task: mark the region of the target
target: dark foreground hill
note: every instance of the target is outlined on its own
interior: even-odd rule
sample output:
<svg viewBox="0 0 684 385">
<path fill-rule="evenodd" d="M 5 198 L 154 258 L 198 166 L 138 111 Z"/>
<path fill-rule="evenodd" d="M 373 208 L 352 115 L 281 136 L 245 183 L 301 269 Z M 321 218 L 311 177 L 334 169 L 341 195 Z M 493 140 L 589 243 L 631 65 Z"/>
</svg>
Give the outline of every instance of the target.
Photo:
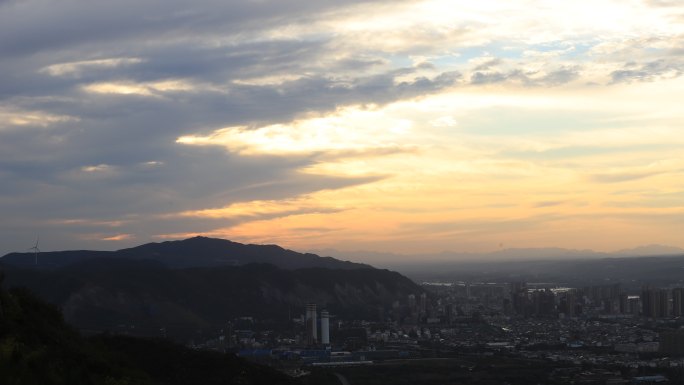
<svg viewBox="0 0 684 385">
<path fill-rule="evenodd" d="M 232 355 L 210 352 L 195 351 L 164 341 L 146 340 L 117 336 L 100 336 L 92 338 L 83 338 L 69 326 L 65 324 L 60 313 L 56 308 L 41 301 L 23 289 L 4 290 L 0 287 L 0 385 L 53 385 L 94 384 L 113 385 L 136 384 L 142 385 L 181 384 L 298 384 L 299 382 L 269 368 L 249 363 Z"/>
<path fill-rule="evenodd" d="M 306 253 L 300 253 L 274 245 L 248 245 L 221 239 L 202 237 L 194 237 L 185 240 L 150 243 L 131 248 L 114 251 L 95 251 L 81 250 L 71 251 L 41 252 L 38 256 L 38 266 L 35 265 L 35 255 L 31 253 L 11 253 L 3 256 L 0 260 L 3 264 L 31 268 L 58 268 L 92 259 L 111 258 L 142 260 L 153 260 L 172 268 L 227 266 L 236 266 L 254 263 L 268 263 L 286 269 L 296 269 L 314 267 L 337 269 L 349 269 L 368 268 L 372 266 Z"/>
<path fill-rule="evenodd" d="M 82 330 L 121 332 L 123 328 L 135 335 L 158 335 L 162 327 L 175 336 L 187 335 L 188 331 L 203 329 L 219 329 L 235 317 L 250 317 L 282 324 L 301 314 L 307 302 L 314 302 L 342 319 L 377 319 L 382 312 L 389 309 L 394 301 L 405 301 L 408 295 L 423 293 L 422 289 L 412 281 L 398 273 L 379 269 L 357 269 L 353 270 L 314 268 L 287 270 L 266 264 L 205 268 L 171 269 L 158 262 L 99 258 L 57 269 L 41 270 L 5 266 L 7 286 L 26 286 L 45 299 L 61 308 L 67 321 Z"/>
</svg>

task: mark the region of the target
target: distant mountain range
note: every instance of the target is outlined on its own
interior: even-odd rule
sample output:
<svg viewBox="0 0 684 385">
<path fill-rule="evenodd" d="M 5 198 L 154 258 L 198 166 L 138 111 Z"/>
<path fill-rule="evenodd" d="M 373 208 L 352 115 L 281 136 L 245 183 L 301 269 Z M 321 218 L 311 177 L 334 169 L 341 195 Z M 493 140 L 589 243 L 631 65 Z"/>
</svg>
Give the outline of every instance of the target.
<svg viewBox="0 0 684 385">
<path fill-rule="evenodd" d="M 621 256 L 653 256 L 676 255 L 684 255 L 684 249 L 677 247 L 662 245 L 653 244 L 651 245 L 639 246 L 639 247 L 617 251 L 611 254 Z"/>
<path fill-rule="evenodd" d="M 112 259 L 149 260 L 159 262 L 170 268 L 231 266 L 238 266 L 253 263 L 266 263 L 286 269 L 293 269 L 317 267 L 336 269 L 347 269 L 372 268 L 369 265 L 344 261 L 329 257 L 321 257 L 314 254 L 300 253 L 274 245 L 248 245 L 221 239 L 202 237 L 195 237 L 184 240 L 150 243 L 135 247 L 113 251 L 90 251 L 86 250 L 43 252 L 39 253 L 37 267 L 33 253 L 11 253 L 4 256 L 0 259 L 0 263 L 29 268 L 57 268 L 91 259 L 108 258 Z"/>
<path fill-rule="evenodd" d="M 645 284 L 664 285 L 676 284 L 684 286 L 684 249 L 669 246 L 649 245 L 607 253 L 590 250 L 578 250 L 554 248 L 506 249 L 488 253 L 455 253 L 449 252 L 420 255 L 403 255 L 387 253 L 359 252 L 342 252 L 334 250 L 322 250 L 325 254 L 357 260 L 364 258 L 374 261 L 376 265 L 399 271 L 418 282 L 431 281 L 511 282 L 516 281 L 541 282 L 552 282 L 578 286 L 621 282 L 625 286 L 633 289 Z"/>
<path fill-rule="evenodd" d="M 331 249 L 314 250 L 314 252 L 340 258 L 355 260 L 372 260 L 376 266 L 382 266 L 395 269 L 404 268 L 413 265 L 418 265 L 452 263 L 456 265 L 460 263 L 483 262 L 521 261 L 579 259 L 595 259 L 617 257 L 634 257 L 684 255 L 684 249 L 677 247 L 653 244 L 611 252 L 600 252 L 588 249 L 540 248 L 511 248 L 482 253 L 443 251 L 439 253 L 415 254 L 402 254 L 367 251 L 342 251 Z"/>
<path fill-rule="evenodd" d="M 634 292 L 643 285 L 651 285 L 657 287 L 675 286 L 684 288 L 684 255 L 643 256 L 591 258 L 565 259 L 490 261 L 473 261 L 457 263 L 445 262 L 420 265 L 407 265 L 397 270 L 417 281 L 440 281 L 453 282 L 457 281 L 476 282 L 512 282 L 517 281 L 553 283 L 573 287 L 578 287 L 619 283 Z"/>
</svg>

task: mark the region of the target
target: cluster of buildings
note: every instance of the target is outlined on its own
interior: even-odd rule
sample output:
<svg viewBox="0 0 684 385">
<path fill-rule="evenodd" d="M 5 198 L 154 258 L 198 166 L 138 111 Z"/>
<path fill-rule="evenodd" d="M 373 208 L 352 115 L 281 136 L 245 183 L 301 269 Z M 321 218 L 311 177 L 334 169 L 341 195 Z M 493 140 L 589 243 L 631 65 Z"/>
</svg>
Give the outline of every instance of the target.
<svg viewBox="0 0 684 385">
<path fill-rule="evenodd" d="M 684 288 L 665 289 L 646 286 L 638 293 L 629 294 L 623 291 L 620 284 L 601 285 L 578 288 L 558 287 L 552 284 L 531 284 L 524 282 L 513 282 L 508 284 L 470 283 L 459 283 L 450 285 L 440 284 L 426 284 L 431 289 L 438 293 L 442 303 L 443 315 L 447 318 L 454 315 L 471 315 L 474 311 L 500 313 L 504 315 L 528 318 L 571 318 L 584 315 L 590 317 L 603 315 L 624 316 L 641 316 L 654 319 L 684 316 Z"/>
<path fill-rule="evenodd" d="M 639 312 L 638 297 L 629 296 L 621 291 L 620 284 L 605 285 L 580 288 L 561 288 L 549 286 L 543 288 L 535 287 L 530 287 L 524 282 L 517 282 L 509 284 L 511 288 L 510 301 L 504 298 L 504 313 L 508 315 L 516 315 L 526 317 L 576 317 L 583 313 L 592 315 L 599 314 L 634 314 Z"/>
<path fill-rule="evenodd" d="M 654 288 L 646 285 L 642 290 L 641 297 L 642 316 L 653 318 L 665 318 L 673 316 L 678 317 L 684 315 L 684 288 L 675 288 L 671 290 L 660 288 Z"/>
<path fill-rule="evenodd" d="M 630 378 L 649 378 L 649 374 L 670 373 L 673 369 L 684 371 L 680 357 L 684 356 L 684 288 L 669 289 L 644 287 L 637 293 L 626 293 L 620 284 L 600 285 L 577 288 L 559 287 L 552 284 L 515 282 L 511 283 L 483 283 L 425 284 L 426 291 L 408 295 L 383 312 L 386 317 L 375 320 L 354 320 L 337 318 L 314 302 L 302 307 L 303 314 L 293 320 L 289 330 L 251 332 L 237 323 L 225 341 L 232 341 L 232 350 L 242 356 L 280 368 L 302 368 L 307 365 L 322 366 L 369 365 L 380 360 L 400 360 L 417 357 L 423 358 L 465 356 L 485 359 L 493 356 L 544 362 L 552 367 L 563 367 L 566 372 L 553 374 L 574 378 L 611 378 L 618 382 Z M 611 373 L 601 373 L 602 368 L 613 368 Z"/>
</svg>

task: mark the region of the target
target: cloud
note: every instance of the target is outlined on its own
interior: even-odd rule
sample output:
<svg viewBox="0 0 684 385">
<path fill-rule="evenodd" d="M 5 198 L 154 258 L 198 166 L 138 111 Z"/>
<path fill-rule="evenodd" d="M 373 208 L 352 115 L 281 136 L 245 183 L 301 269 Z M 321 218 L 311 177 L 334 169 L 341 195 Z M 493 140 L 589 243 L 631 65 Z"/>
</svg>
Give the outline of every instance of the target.
<svg viewBox="0 0 684 385">
<path fill-rule="evenodd" d="M 342 207 L 320 207 L 315 200 L 305 196 L 300 196 L 295 199 L 275 200 L 254 200 L 247 202 L 237 203 L 224 207 L 213 209 L 206 209 L 181 212 L 170 216 L 177 218 L 203 218 L 220 219 L 224 218 L 248 220 L 259 220 L 314 213 L 333 213 L 346 209 Z"/>
<path fill-rule="evenodd" d="M 339 8 L 353 6 L 356 1 L 342 3 L 334 1 L 309 2 L 305 1 L 273 1 L 255 2 L 207 0 L 190 4 L 179 1 L 151 1 L 143 3 L 127 0 L 109 4 L 93 4 L 81 1 L 66 2 L 58 8 L 51 7 L 48 1 L 35 0 L 13 4 L 3 12 L 0 25 L 0 49 L 7 54 L 20 54 L 47 50 L 56 51 L 100 45 L 103 49 L 110 50 L 124 41 L 139 41 L 143 44 L 150 41 L 154 43 L 193 40 L 198 37 L 205 38 L 227 39 L 243 33 L 256 32 L 311 18 Z M 6 32 L 16 33 L 12 39 Z"/>
<path fill-rule="evenodd" d="M 100 239 L 106 241 L 116 241 L 129 240 L 133 238 L 134 238 L 134 236 L 130 234 L 118 234 L 114 235 L 107 235 Z"/>
<path fill-rule="evenodd" d="M 554 171 L 570 169 L 559 166 L 562 161 L 585 162 L 585 156 L 572 156 L 574 146 L 592 146 L 597 142 L 675 142 L 671 131 L 650 130 L 648 136 L 622 122 L 597 121 L 591 110 L 623 96 L 607 89 L 671 81 L 680 75 L 681 32 L 675 20 L 682 8 L 667 0 L 636 3 L 609 1 L 593 5 L 593 13 L 605 24 L 586 19 L 586 3 L 534 7 L 526 0 L 496 3 L 428 1 L 217 1 L 122 1 L 103 3 L 69 0 L 56 6 L 47 0 L 0 1 L 0 67 L 5 75 L 0 85 L 0 244 L 12 249 L 26 233 L 33 239 L 36 231 L 66 246 L 129 244 L 164 234 L 206 233 L 262 217 L 263 221 L 290 213 L 294 217 L 317 211 L 336 214 L 329 200 L 263 214 L 251 202 L 288 203 L 317 192 L 343 192 L 371 185 L 392 192 L 417 191 L 426 196 L 423 184 L 435 178 L 474 189 L 471 181 L 533 179 L 550 165 L 529 161 L 529 148 L 542 159 L 556 160 Z M 633 170 L 621 159 L 614 173 L 599 166 L 586 180 L 609 182 L 638 181 L 653 170 Z M 180 212 L 201 212 L 229 207 L 253 211 L 253 216 L 207 217 L 169 217 Z M 589 90 L 601 96 L 576 98 L 600 106 L 585 108 L 574 98 L 556 99 L 557 94 Z M 658 106 L 659 124 L 670 125 L 680 115 L 674 106 L 669 112 Z M 563 115 L 547 107 L 551 102 L 569 106 Z M 420 209 L 397 203 L 396 211 Z M 678 86 L 665 83 L 663 89 L 676 91 Z M 603 86 L 583 89 L 589 81 Z M 367 208 L 380 203 L 360 202 Z M 522 142 L 510 142 L 514 133 Z"/>
<path fill-rule="evenodd" d="M 83 73 L 96 68 L 113 68 L 121 66 L 126 66 L 142 62 L 142 60 L 138 58 L 108 58 L 104 59 L 88 60 L 53 64 L 43 68 L 39 72 L 44 72 L 52 76 L 66 76 L 79 77 L 83 76 Z"/>
<path fill-rule="evenodd" d="M 520 69 L 515 69 L 505 72 L 490 69 L 490 65 L 486 65 L 484 70 L 481 64 L 475 67 L 470 79 L 470 83 L 474 85 L 494 84 L 511 82 L 520 84 L 529 87 L 545 87 L 562 85 L 573 81 L 579 78 L 580 74 L 579 67 L 554 69 L 549 72 L 529 71 L 524 71 Z"/>
<path fill-rule="evenodd" d="M 661 7 L 674 7 L 681 6 L 681 2 L 674 0 L 644 0 L 645 3 L 652 6 Z"/>
<path fill-rule="evenodd" d="M 684 63 L 662 59 L 644 63 L 637 63 L 631 62 L 624 65 L 623 69 L 617 70 L 611 72 L 611 82 L 616 83 L 638 81 L 649 82 L 664 78 L 675 78 L 681 76 L 684 70 Z"/>
<path fill-rule="evenodd" d="M 473 71 L 488 71 L 492 69 L 492 67 L 494 67 L 498 66 L 504 62 L 499 58 L 492 58 L 480 64 L 476 65 L 473 69 Z"/>
<path fill-rule="evenodd" d="M 565 203 L 567 203 L 563 201 L 542 201 L 534 204 L 533 206 L 537 208 L 552 207 L 561 205 Z"/>
<path fill-rule="evenodd" d="M 677 159 L 668 159 L 666 160 L 660 160 L 656 162 L 642 166 L 637 166 L 612 169 L 606 172 L 590 174 L 589 180 L 600 183 L 613 183 L 626 182 L 664 175 L 674 176 L 683 172 L 684 170 L 681 166 L 681 160 Z"/>
<path fill-rule="evenodd" d="M 476 219 L 453 221 L 431 222 L 424 223 L 406 224 L 402 226 L 402 232 L 413 233 L 423 233 L 428 232 L 432 234 L 438 233 L 443 234 L 449 234 L 453 236 L 460 236 L 515 232 L 522 232 L 541 227 L 546 226 L 551 222 L 562 220 L 563 218 L 556 215 L 538 215 L 520 218 L 500 219 Z"/>
<path fill-rule="evenodd" d="M 650 177 L 657 175 L 657 173 L 647 172 L 613 172 L 615 173 L 610 173 L 594 174 L 590 176 L 590 180 L 595 182 L 604 183 L 617 183 L 621 182 L 637 180 Z"/>
</svg>

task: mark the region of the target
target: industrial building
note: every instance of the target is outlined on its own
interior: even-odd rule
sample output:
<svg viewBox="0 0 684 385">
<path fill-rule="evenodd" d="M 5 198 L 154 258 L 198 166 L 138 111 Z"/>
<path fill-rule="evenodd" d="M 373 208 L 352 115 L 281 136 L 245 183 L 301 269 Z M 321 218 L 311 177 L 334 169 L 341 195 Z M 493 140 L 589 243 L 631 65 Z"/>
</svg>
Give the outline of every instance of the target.
<svg viewBox="0 0 684 385">
<path fill-rule="evenodd" d="M 320 329 L 317 313 L 317 305 L 314 303 L 310 303 L 306 305 L 305 323 L 306 327 L 306 341 L 309 346 L 317 345 L 319 342 L 323 345 L 330 345 L 330 330 L 329 313 L 325 310 L 321 311 L 320 324 Z M 319 336 L 318 330 L 320 330 L 320 339 Z"/>
</svg>

